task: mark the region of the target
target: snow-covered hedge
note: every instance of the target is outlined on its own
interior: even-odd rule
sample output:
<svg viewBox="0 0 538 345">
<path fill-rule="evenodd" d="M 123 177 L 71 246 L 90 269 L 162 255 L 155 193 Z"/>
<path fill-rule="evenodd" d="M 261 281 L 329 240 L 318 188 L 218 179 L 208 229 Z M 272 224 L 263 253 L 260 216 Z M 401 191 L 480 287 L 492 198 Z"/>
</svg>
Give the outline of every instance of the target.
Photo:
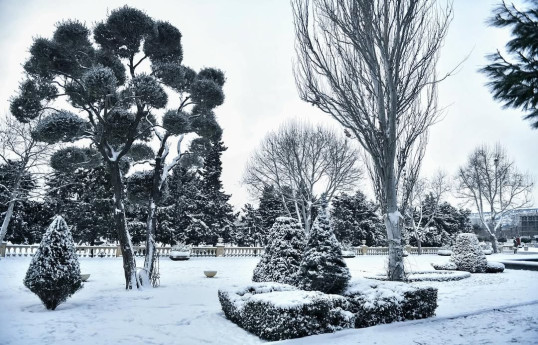
<svg viewBox="0 0 538 345">
<path fill-rule="evenodd" d="M 354 322 L 354 315 L 348 311 L 349 307 L 347 299 L 338 295 L 330 295 L 315 291 L 307 291 L 299 290 L 291 285 L 274 283 L 254 283 L 249 286 L 232 290 L 219 290 L 219 299 L 223 310 L 226 317 L 246 330 L 251 332 L 266 340 L 275 340 L 288 339 L 329 332 L 352 327 Z"/>
<path fill-rule="evenodd" d="M 376 281 L 368 279 L 353 280 L 343 294 L 351 304 L 351 310 L 355 315 L 355 327 L 359 328 L 409 319 L 417 319 L 429 317 L 434 315 L 437 304 L 437 289 L 429 287 L 417 287 L 404 283 L 384 281 Z"/>
<path fill-rule="evenodd" d="M 342 295 L 325 294 L 317 291 L 304 291 L 287 284 L 269 283 L 254 283 L 249 286 L 227 290 L 219 290 L 219 299 L 226 317 L 243 328 L 267 340 L 281 340 L 334 331 L 345 328 L 364 327 L 408 319 L 417 319 L 433 316 L 437 305 L 437 288 L 418 287 L 403 283 L 377 281 L 362 279 L 351 282 Z"/>
<path fill-rule="evenodd" d="M 498 262 L 487 261 L 486 273 L 500 273 L 504 271 L 505 267 L 506 266 L 502 263 Z"/>
<path fill-rule="evenodd" d="M 460 272 L 456 271 L 456 267 L 453 263 L 449 263 L 446 265 L 439 265 L 431 264 L 438 267 L 442 267 L 446 268 L 442 270 L 439 268 L 440 271 L 424 271 L 414 272 L 407 275 L 405 281 L 407 282 L 430 281 L 452 281 L 461 280 L 469 277 L 472 275 L 468 272 Z M 377 276 L 370 276 L 366 278 L 386 281 L 388 276 L 384 275 L 379 275 Z"/>
</svg>

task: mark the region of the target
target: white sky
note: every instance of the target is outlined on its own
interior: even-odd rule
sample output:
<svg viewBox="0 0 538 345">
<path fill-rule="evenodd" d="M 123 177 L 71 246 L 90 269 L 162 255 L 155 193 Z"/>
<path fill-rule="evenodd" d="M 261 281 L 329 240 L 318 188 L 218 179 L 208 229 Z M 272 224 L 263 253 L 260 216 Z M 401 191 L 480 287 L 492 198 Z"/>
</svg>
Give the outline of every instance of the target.
<svg viewBox="0 0 538 345">
<path fill-rule="evenodd" d="M 3 57 L 0 67 L 0 116 L 9 111 L 9 98 L 15 94 L 19 81 L 23 78 L 21 65 L 27 57 L 32 38 L 38 36 L 51 37 L 56 21 L 73 18 L 83 21 L 91 28 L 95 22 L 105 19 L 107 11 L 127 4 L 143 10 L 154 19 L 167 20 L 180 29 L 183 35 L 184 63 L 196 69 L 203 67 L 216 67 L 225 71 L 227 79 L 225 87 L 226 99 L 224 105 L 216 109 L 219 121 L 224 130 L 223 140 L 228 149 L 223 156 L 223 180 L 225 192 L 232 194 L 231 202 L 237 208 L 252 200 L 240 180 L 248 157 L 268 131 L 276 128 L 288 119 L 296 117 L 311 121 L 333 123 L 329 117 L 298 99 L 292 72 L 294 37 L 291 8 L 288 0 L 271 1 L 233 0 L 120 1 L 114 0 L 72 1 L 67 0 L 0 0 L 0 47 Z M 484 143 L 502 143 L 521 170 L 532 173 L 536 180 L 538 168 L 538 131 L 530 129 L 529 123 L 521 120 L 523 113 L 518 110 L 506 110 L 493 100 L 485 84 L 487 79 L 476 71 L 486 64 L 485 55 L 503 48 L 509 37 L 508 31 L 489 27 L 484 23 L 498 1 L 486 0 L 454 0 L 454 18 L 442 51 L 439 66 L 440 75 L 450 70 L 469 54 L 458 74 L 445 81 L 440 88 L 440 105 L 449 107 L 445 119 L 432 128 L 428 150 L 423 165 L 423 171 L 426 176 L 441 168 L 453 176 L 459 166 L 465 163 L 470 152 L 478 145 Z M 538 188 L 534 189 L 534 199 L 538 201 Z M 362 187 L 367 188 L 369 182 L 363 181 Z"/>
</svg>

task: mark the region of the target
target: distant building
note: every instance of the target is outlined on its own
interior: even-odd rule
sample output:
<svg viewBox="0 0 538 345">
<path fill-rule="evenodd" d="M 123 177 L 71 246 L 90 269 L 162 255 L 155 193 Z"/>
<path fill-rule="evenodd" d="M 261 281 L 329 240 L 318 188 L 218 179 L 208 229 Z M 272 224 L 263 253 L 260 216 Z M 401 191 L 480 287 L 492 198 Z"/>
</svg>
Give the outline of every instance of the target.
<svg viewBox="0 0 538 345">
<path fill-rule="evenodd" d="M 524 209 L 512 210 L 506 213 L 503 217 L 500 227 L 497 231 L 497 237 L 511 238 L 524 236 L 527 237 L 534 237 L 538 238 L 538 208 L 534 208 L 530 209 Z M 472 225 L 480 230 L 478 234 L 480 236 L 487 237 L 487 233 L 484 226 L 482 224 L 478 213 L 471 213 L 469 217 Z M 485 212 L 485 218 L 489 220 L 489 212 Z"/>
</svg>

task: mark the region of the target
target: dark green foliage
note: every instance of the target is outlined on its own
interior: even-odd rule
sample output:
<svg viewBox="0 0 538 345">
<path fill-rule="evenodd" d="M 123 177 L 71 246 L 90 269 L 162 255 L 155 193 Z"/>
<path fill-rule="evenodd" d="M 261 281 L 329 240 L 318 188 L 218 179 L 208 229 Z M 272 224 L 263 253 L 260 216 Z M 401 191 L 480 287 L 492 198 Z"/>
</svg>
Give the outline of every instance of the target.
<svg viewBox="0 0 538 345">
<path fill-rule="evenodd" d="M 153 171 L 149 170 L 143 171 L 138 171 L 129 176 L 126 180 L 127 192 L 129 200 L 135 203 L 143 204 L 148 202 L 153 182 Z"/>
<path fill-rule="evenodd" d="M 54 170 L 61 171 L 72 171 L 87 165 L 90 163 L 90 157 L 88 157 L 88 150 L 79 147 L 71 146 L 60 149 L 53 154 L 50 159 L 50 165 Z"/>
<path fill-rule="evenodd" d="M 191 84 L 190 88 L 191 96 L 193 101 L 205 107 L 209 108 L 213 108 L 220 105 L 224 102 L 224 94 L 220 85 L 216 82 L 210 79 L 202 79 L 198 78 Z"/>
<path fill-rule="evenodd" d="M 224 74 L 221 70 L 213 68 L 204 68 L 198 73 L 197 78 L 200 79 L 206 79 L 211 80 L 218 84 L 221 88 L 224 84 L 226 80 Z"/>
<path fill-rule="evenodd" d="M 39 243 L 52 219 L 55 214 L 52 208 L 47 203 L 29 200 L 22 200 L 17 202 L 6 235 L 5 240 L 16 244 L 34 244 Z M 4 211 L 4 207 L 0 208 L 0 212 Z"/>
<path fill-rule="evenodd" d="M 57 214 L 61 214 L 72 226 L 72 236 L 78 242 L 87 243 L 92 245 L 98 242 L 100 238 L 112 241 L 116 239 L 113 223 L 113 210 L 112 193 L 109 175 L 106 168 L 102 164 L 92 165 L 74 170 L 66 169 L 61 169 L 54 172 L 47 181 L 47 194 L 44 203 Z"/>
<path fill-rule="evenodd" d="M 21 161 L 9 160 L 7 163 L 0 164 L 0 210 L 5 211 L 10 200 L 11 193 L 16 183 L 16 180 L 20 173 L 21 167 Z M 18 198 L 21 199 L 28 197 L 28 192 L 36 187 L 36 182 L 30 172 L 26 172 L 22 174 L 22 179 L 20 183 L 20 189 Z"/>
<path fill-rule="evenodd" d="M 178 135 L 187 133 L 191 131 L 190 126 L 190 121 L 189 117 L 186 113 L 181 111 L 169 110 L 164 114 L 163 119 L 163 127 L 169 132 L 174 135 Z"/>
<path fill-rule="evenodd" d="M 131 84 L 130 87 L 133 93 L 132 96 L 136 98 L 141 102 L 150 106 L 157 109 L 165 107 L 168 101 L 168 97 L 163 88 L 159 84 L 157 80 L 151 76 L 144 74 L 140 74 L 131 80 Z"/>
<path fill-rule="evenodd" d="M 53 99 L 57 93 L 56 87 L 52 85 L 44 83 L 40 83 L 31 79 L 27 79 L 19 85 L 19 95 L 11 100 L 10 110 L 17 120 L 21 122 L 26 123 L 33 119 L 37 118 L 42 112 L 47 102 Z"/>
<path fill-rule="evenodd" d="M 196 76 L 196 72 L 193 70 L 191 68 L 174 63 L 160 63 L 152 65 L 155 72 L 155 76 L 161 80 L 166 85 L 170 87 L 178 92 L 186 92 L 189 88 L 191 84 L 194 80 Z"/>
<path fill-rule="evenodd" d="M 386 245 L 386 231 L 383 221 L 377 212 L 378 206 L 372 202 L 367 200 L 365 195 L 359 191 L 354 195 L 341 194 L 333 199 L 332 204 L 331 218 L 334 233 L 339 242 L 357 246 L 362 245 L 362 241 L 365 240 L 367 246 L 382 246 Z"/>
<path fill-rule="evenodd" d="M 247 203 L 242 209 L 235 235 L 233 237 L 238 246 L 262 246 L 266 245 L 266 239 L 267 235 L 262 226 L 262 220 L 258 210 L 253 207 L 252 205 Z"/>
<path fill-rule="evenodd" d="M 490 79 L 489 86 L 495 99 L 504 102 L 505 107 L 521 108 L 528 113 L 524 118 L 531 121 L 531 127 L 538 128 L 538 94 L 535 90 L 538 83 L 538 30 L 538 4 L 533 0 L 529 9 L 523 11 L 516 8 L 514 4 L 508 5 L 504 2 L 495 10 L 494 15 L 489 21 L 490 25 L 498 27 L 507 27 L 511 29 L 512 38 L 506 45 L 508 58 L 502 55 L 499 51 L 488 56 L 491 64 L 481 69 Z"/>
<path fill-rule="evenodd" d="M 97 24 L 94 30 L 94 39 L 103 49 L 111 52 L 122 58 L 127 58 L 139 52 L 142 40 L 152 33 L 154 28 L 154 24 L 151 18 L 141 11 L 127 6 L 123 7 L 112 11 L 105 22 Z"/>
<path fill-rule="evenodd" d="M 69 142 L 78 139 L 83 133 L 85 126 L 85 121 L 73 113 L 66 111 L 58 111 L 47 116 L 40 120 L 32 134 L 36 140 L 52 144 L 60 142 Z"/>
<path fill-rule="evenodd" d="M 281 198 L 276 190 L 274 186 L 265 186 L 260 197 L 258 211 L 260 215 L 261 219 L 261 226 L 265 235 L 264 243 L 267 244 L 267 235 L 278 217 L 288 216 L 288 212 L 284 208 Z M 294 206 L 290 203 L 287 207 L 292 210 Z"/>
<path fill-rule="evenodd" d="M 94 103 L 100 101 L 104 101 L 107 96 L 114 93 L 118 83 L 118 81 L 113 70 L 108 67 L 102 67 L 93 67 L 83 74 L 82 78 L 82 82 L 85 86 L 86 97 L 85 98 L 88 102 Z"/>
<path fill-rule="evenodd" d="M 197 134 L 202 137 L 215 141 L 219 141 L 222 136 L 222 130 L 220 126 L 217 122 L 213 113 L 214 112 L 209 111 L 201 113 L 197 113 L 197 111 L 201 111 L 200 107 L 193 110 L 193 117 L 191 121 L 191 129 Z"/>
<path fill-rule="evenodd" d="M 308 290 L 314 290 L 332 294 L 340 293 L 345 289 L 350 278 L 349 270 L 342 256 L 341 246 L 334 235 L 332 229 L 327 213 L 327 205 L 325 199 L 322 199 L 322 206 L 316 219 L 311 229 L 306 247 L 302 257 L 298 273 L 298 285 L 301 289 Z"/>
<path fill-rule="evenodd" d="M 129 152 L 126 157 L 133 160 L 134 161 L 140 161 L 152 159 L 154 158 L 155 154 L 152 148 L 146 144 L 140 143 L 136 143 L 134 144 L 133 144 Z"/>
<path fill-rule="evenodd" d="M 60 304 L 82 287 L 78 258 L 70 231 L 62 217 L 58 216 L 54 220 L 45 234 L 37 251 L 30 264 L 24 280 L 24 285 L 37 295 L 48 309 L 54 310 Z"/>
<path fill-rule="evenodd" d="M 162 62 L 166 62 L 181 63 L 183 57 L 183 53 L 181 43 L 181 35 L 180 31 L 168 22 L 158 21 L 154 26 L 152 30 L 146 39 L 144 45 L 144 52 L 150 59 L 153 63 Z"/>
<path fill-rule="evenodd" d="M 269 238 L 269 242 L 265 249 L 264 254 L 254 270 L 252 280 L 255 282 L 276 282 L 294 285 L 298 283 L 298 272 L 306 242 L 304 238 L 305 236 L 304 231 L 299 223 L 296 219 L 285 217 L 278 217 L 270 231 Z"/>
</svg>

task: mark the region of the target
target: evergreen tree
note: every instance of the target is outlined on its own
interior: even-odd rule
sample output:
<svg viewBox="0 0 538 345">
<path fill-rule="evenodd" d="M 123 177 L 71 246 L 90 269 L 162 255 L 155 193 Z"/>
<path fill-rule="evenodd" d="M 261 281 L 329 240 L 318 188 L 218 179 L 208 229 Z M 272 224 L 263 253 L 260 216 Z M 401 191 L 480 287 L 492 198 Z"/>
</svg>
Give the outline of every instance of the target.
<svg viewBox="0 0 538 345">
<path fill-rule="evenodd" d="M 245 204 L 240 213 L 241 214 L 238 220 L 238 225 L 234 236 L 233 237 L 238 246 L 254 246 L 258 245 L 263 246 L 266 244 L 266 238 L 267 234 L 263 231 L 261 224 L 262 219 L 261 218 L 258 210 L 254 208 L 250 203 Z"/>
<path fill-rule="evenodd" d="M 538 72 L 536 68 L 538 64 L 538 5 L 536 1 L 531 2 L 531 8 L 524 11 L 519 10 L 513 4 L 509 5 L 504 2 L 495 10 L 494 15 L 489 21 L 490 25 L 498 27 L 511 27 L 512 38 L 506 45 L 508 58 L 498 51 L 488 56 L 492 63 L 480 70 L 490 78 L 489 86 L 495 99 L 504 102 L 505 107 L 521 108 L 528 113 L 524 118 L 531 121 L 531 127 L 538 128 L 538 94 L 536 90 L 538 83 Z"/>
<path fill-rule="evenodd" d="M 15 210 L 12 220 L 9 225 L 8 231 L 6 235 L 6 240 L 16 244 L 34 244 L 39 242 L 43 236 L 54 215 L 54 211 L 48 203 L 44 202 L 29 200 L 24 200 L 19 202 L 19 204 Z"/>
<path fill-rule="evenodd" d="M 54 310 L 58 305 L 64 301 L 82 287 L 79 264 L 73 240 L 67 225 L 61 216 L 57 216 L 51 224 L 44 236 L 38 249 L 30 264 L 24 280 L 24 285 L 37 295 L 42 301 L 46 308 Z"/>
<path fill-rule="evenodd" d="M 342 243 L 350 244 L 354 246 L 362 245 L 362 240 L 366 240 L 366 245 L 371 246 L 381 246 L 386 245 L 386 234 L 383 222 L 377 213 L 378 207 L 373 203 L 367 200 L 365 195 L 359 191 L 354 195 L 342 194 L 333 198 L 331 216 L 335 237 Z"/>
<path fill-rule="evenodd" d="M 297 276 L 302 256 L 305 246 L 304 231 L 296 219 L 287 217 L 278 217 L 270 231 L 270 239 L 264 254 L 254 270 L 252 278 L 254 282 L 276 282 L 289 284 L 293 285 L 297 285 Z"/>
<path fill-rule="evenodd" d="M 204 160 L 203 168 L 201 172 L 201 183 L 197 202 L 199 206 L 198 209 L 202 216 L 195 218 L 194 226 L 201 230 L 206 232 L 206 242 L 216 244 L 218 237 L 222 237 L 226 243 L 232 240 L 231 236 L 234 232 L 236 215 L 232 207 L 229 203 L 230 195 L 226 194 L 222 191 L 222 186 L 221 177 L 222 169 L 221 154 L 227 149 L 220 140 L 211 142 L 211 146 Z"/>
<path fill-rule="evenodd" d="M 429 226 L 420 233 L 422 245 L 436 247 L 445 246 L 449 246 L 453 244 L 458 234 L 470 230 L 469 210 L 457 209 L 447 202 L 444 202 L 439 205 L 438 209 Z M 432 197 L 427 195 L 424 199 L 423 204 L 423 222 L 430 218 L 430 214 L 435 206 L 435 201 Z M 415 245 L 416 241 L 415 236 L 411 235 L 409 230 L 407 236 L 411 245 Z"/>
<path fill-rule="evenodd" d="M 308 290 L 317 290 L 325 293 L 336 294 L 341 293 L 345 288 L 350 278 L 349 270 L 342 256 L 341 247 L 332 230 L 331 223 L 328 216 L 327 203 L 324 195 L 322 195 L 321 207 L 311 230 L 304 254 L 303 254 L 298 273 L 298 286 L 303 289 Z"/>
<path fill-rule="evenodd" d="M 463 233 L 457 236 L 455 244 L 452 249 L 453 252 L 450 259 L 456 265 L 458 270 L 474 273 L 485 273 L 487 266 L 487 259 L 481 248 L 478 240 L 475 234 Z"/>
<path fill-rule="evenodd" d="M 62 214 L 65 219 L 72 227 L 71 231 L 74 239 L 77 243 L 87 243 L 91 245 L 99 244 L 101 239 L 114 240 L 118 238 L 109 224 L 114 223 L 112 193 L 108 170 L 101 164 L 94 167 L 83 167 L 72 170 L 66 168 L 62 165 L 58 166 L 52 164 L 53 168 L 56 167 L 55 171 L 47 181 L 47 194 L 45 199 L 56 214 Z"/>
<path fill-rule="evenodd" d="M 261 226 L 263 230 L 267 233 L 271 228 L 275 222 L 278 217 L 289 217 L 290 213 L 284 208 L 281 196 L 279 195 L 274 186 L 265 186 L 260 197 L 258 211 L 261 218 Z M 291 211 L 293 205 L 289 204 L 288 207 Z"/>
</svg>

